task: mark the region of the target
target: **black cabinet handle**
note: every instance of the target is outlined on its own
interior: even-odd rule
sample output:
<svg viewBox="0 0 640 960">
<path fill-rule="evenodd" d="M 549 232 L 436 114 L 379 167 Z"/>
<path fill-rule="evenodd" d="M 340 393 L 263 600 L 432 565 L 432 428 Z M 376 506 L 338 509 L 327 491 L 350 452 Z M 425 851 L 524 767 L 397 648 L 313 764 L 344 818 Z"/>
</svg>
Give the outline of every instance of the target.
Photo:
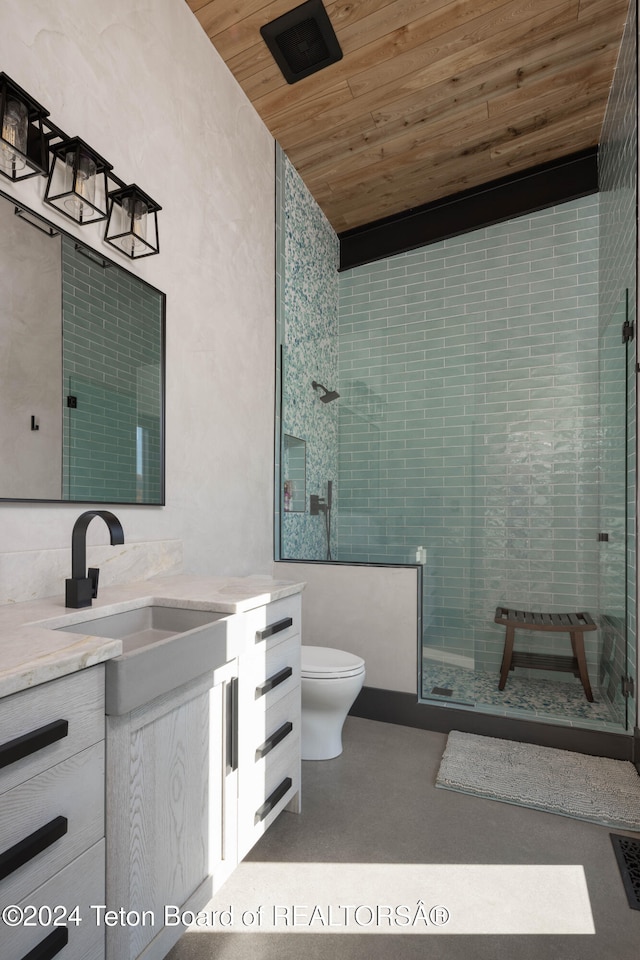
<svg viewBox="0 0 640 960">
<path fill-rule="evenodd" d="M 23 958 L 23 960 L 52 960 L 67 945 L 69 937 L 68 932 L 68 928 L 64 926 L 59 926 L 27 954 Z"/>
<path fill-rule="evenodd" d="M 259 823 L 267 817 L 292 786 L 292 778 L 286 777 L 278 787 L 273 792 L 256 812 L 254 820 L 255 825 Z"/>
<path fill-rule="evenodd" d="M 226 687 L 226 772 L 228 773 L 237 769 L 238 765 L 238 698 L 237 694 L 238 686 L 238 677 L 232 677 Z"/>
<path fill-rule="evenodd" d="M 255 641 L 256 643 L 268 638 L 288 628 L 293 625 L 293 620 L 291 617 L 287 617 L 268 626 L 262 630 L 257 631 Z"/>
<path fill-rule="evenodd" d="M 256 761 L 263 758 L 291 733 L 293 726 L 292 722 L 287 721 L 272 734 L 265 741 L 256 751 Z"/>
<path fill-rule="evenodd" d="M 269 692 L 292 676 L 293 672 L 293 667 L 286 667 L 281 670 L 256 687 L 256 694 L 255 698 L 258 699 Z"/>
<path fill-rule="evenodd" d="M 28 862 L 67 833 L 68 822 L 66 817 L 58 816 L 51 821 L 11 847 L 0 855 L 0 880 L 4 879 L 20 867 Z"/>
<path fill-rule="evenodd" d="M 53 743 L 64 738 L 68 735 L 68 721 L 61 719 L 50 723 L 5 743 L 0 746 L 0 769 L 5 767 L 32 754 Z"/>
</svg>

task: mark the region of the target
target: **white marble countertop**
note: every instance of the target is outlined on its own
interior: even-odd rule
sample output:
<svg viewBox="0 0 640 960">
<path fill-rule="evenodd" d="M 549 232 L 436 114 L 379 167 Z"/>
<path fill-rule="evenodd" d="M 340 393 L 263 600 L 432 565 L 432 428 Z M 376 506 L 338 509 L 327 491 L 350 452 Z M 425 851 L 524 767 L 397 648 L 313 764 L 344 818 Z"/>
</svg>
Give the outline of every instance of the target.
<svg viewBox="0 0 640 960">
<path fill-rule="evenodd" d="M 0 698 L 113 658 L 122 652 L 122 641 L 91 636 L 89 623 L 86 636 L 53 628 L 148 603 L 168 601 L 177 606 L 214 611 L 231 614 L 242 612 L 302 591 L 304 583 L 279 580 L 260 575 L 241 577 L 178 575 L 104 587 L 90 608 L 74 609 L 65 607 L 64 589 L 59 596 L 14 604 L 0 605 Z"/>
</svg>

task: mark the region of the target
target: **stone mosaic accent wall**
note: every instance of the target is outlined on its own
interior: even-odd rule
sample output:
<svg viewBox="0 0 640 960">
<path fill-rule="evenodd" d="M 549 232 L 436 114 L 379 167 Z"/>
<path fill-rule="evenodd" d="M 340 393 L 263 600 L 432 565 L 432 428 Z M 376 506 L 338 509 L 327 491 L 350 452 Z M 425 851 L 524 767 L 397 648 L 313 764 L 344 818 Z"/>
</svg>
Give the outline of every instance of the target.
<svg viewBox="0 0 640 960">
<path fill-rule="evenodd" d="M 599 174 L 601 197 L 600 290 L 599 304 L 601 349 L 602 469 L 600 483 L 600 529 L 609 534 L 609 541 L 601 546 L 600 606 L 603 643 L 599 672 L 601 688 L 621 722 L 634 725 L 638 703 L 631 697 L 628 718 L 619 679 L 626 674 L 635 678 L 637 659 L 636 614 L 636 547 L 635 540 L 636 486 L 636 338 L 629 344 L 626 360 L 628 373 L 626 397 L 620 388 L 620 371 L 625 362 L 620 344 L 620 329 L 626 311 L 630 322 L 636 324 L 637 302 L 636 276 L 637 114 L 636 34 L 636 4 L 632 1 L 604 123 L 599 154 Z M 626 611 L 629 641 L 627 646 L 624 625 Z M 626 450 L 624 412 L 626 402 Z M 625 523 L 626 527 L 626 570 L 625 565 Z"/>
<path fill-rule="evenodd" d="M 288 160 L 281 155 L 280 183 L 282 192 L 279 205 L 284 212 L 280 228 L 284 233 L 284 249 L 280 249 L 281 292 L 278 298 L 281 311 L 279 341 L 282 345 L 282 433 L 306 443 L 306 502 L 304 510 L 283 511 L 284 481 L 288 478 L 281 476 L 279 500 L 282 521 L 280 527 L 280 558 L 285 559 L 327 560 L 327 541 L 324 514 L 312 516 L 309 511 L 309 495 L 316 494 L 326 499 L 328 480 L 334 481 L 334 504 L 337 497 L 337 446 L 338 402 L 323 404 L 311 383 L 316 380 L 332 391 L 337 383 L 338 333 L 337 326 L 339 250 L 337 236 Z M 337 509 L 333 508 L 331 539 L 334 553 Z"/>
<path fill-rule="evenodd" d="M 77 249 L 72 239 L 63 236 L 63 488 L 66 499 L 95 502 L 161 502 L 161 473 L 158 467 L 161 444 L 159 405 L 161 368 L 160 295 L 133 275 L 117 267 L 104 267 Z M 77 407 L 67 406 L 67 396 L 76 397 Z"/>
<path fill-rule="evenodd" d="M 501 658 L 504 631 L 492 623 L 496 605 L 506 603 L 526 609 L 573 610 L 592 609 L 597 588 L 598 462 L 598 197 L 589 197 L 345 272 L 340 276 L 339 387 L 341 395 L 339 437 L 340 495 L 338 554 L 341 560 L 415 563 L 418 547 L 424 550 L 424 643 L 450 663 L 496 671 Z M 521 648 L 568 653 L 564 635 L 534 634 L 522 638 Z M 594 641 L 587 648 L 592 670 L 598 659 Z"/>
</svg>

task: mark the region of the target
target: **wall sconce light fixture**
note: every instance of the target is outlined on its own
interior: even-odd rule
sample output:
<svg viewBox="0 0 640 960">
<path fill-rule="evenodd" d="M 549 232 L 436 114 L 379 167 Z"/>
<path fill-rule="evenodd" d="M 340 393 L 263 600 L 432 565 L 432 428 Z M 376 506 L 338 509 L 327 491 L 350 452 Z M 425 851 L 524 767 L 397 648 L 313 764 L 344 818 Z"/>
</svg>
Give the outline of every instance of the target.
<svg viewBox="0 0 640 960">
<path fill-rule="evenodd" d="M 0 72 L 0 174 L 14 181 L 22 180 L 38 174 L 46 175 L 48 168 L 48 142 L 43 123 L 48 114 L 46 110 L 8 77 L 4 72 Z"/>
<path fill-rule="evenodd" d="M 113 167 L 83 141 L 77 138 L 67 139 L 50 148 L 53 158 L 44 199 L 48 203 L 73 220 L 81 224 L 103 220 L 107 218 L 107 207 L 108 189 L 107 177 Z"/>
<path fill-rule="evenodd" d="M 108 218 L 105 234 L 105 242 L 125 252 L 130 258 L 134 259 L 159 253 L 157 218 L 157 211 L 162 208 L 136 185 L 132 184 L 110 192 Z"/>
<path fill-rule="evenodd" d="M 47 119 L 50 114 L 4 73 L 0 71 L 0 174 L 14 181 L 37 175 L 48 176 L 44 201 L 77 223 L 84 224 L 107 220 L 104 240 L 133 259 L 159 253 L 157 213 L 162 208 L 135 184 L 128 185 L 113 173 L 113 167 L 79 137 L 71 138 Z"/>
</svg>

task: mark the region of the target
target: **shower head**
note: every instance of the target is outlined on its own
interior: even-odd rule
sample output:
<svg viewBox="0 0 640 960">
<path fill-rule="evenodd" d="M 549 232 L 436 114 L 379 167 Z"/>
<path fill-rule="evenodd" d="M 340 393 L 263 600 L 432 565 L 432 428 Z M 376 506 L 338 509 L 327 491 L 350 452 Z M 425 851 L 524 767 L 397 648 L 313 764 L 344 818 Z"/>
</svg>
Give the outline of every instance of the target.
<svg viewBox="0 0 640 960">
<path fill-rule="evenodd" d="M 328 403 L 333 401 L 339 398 L 339 393 L 336 391 L 330 391 L 324 386 L 316 381 L 312 381 L 312 386 L 314 390 L 320 389 L 324 391 L 324 395 L 320 396 L 320 400 L 324 403 Z"/>
</svg>

